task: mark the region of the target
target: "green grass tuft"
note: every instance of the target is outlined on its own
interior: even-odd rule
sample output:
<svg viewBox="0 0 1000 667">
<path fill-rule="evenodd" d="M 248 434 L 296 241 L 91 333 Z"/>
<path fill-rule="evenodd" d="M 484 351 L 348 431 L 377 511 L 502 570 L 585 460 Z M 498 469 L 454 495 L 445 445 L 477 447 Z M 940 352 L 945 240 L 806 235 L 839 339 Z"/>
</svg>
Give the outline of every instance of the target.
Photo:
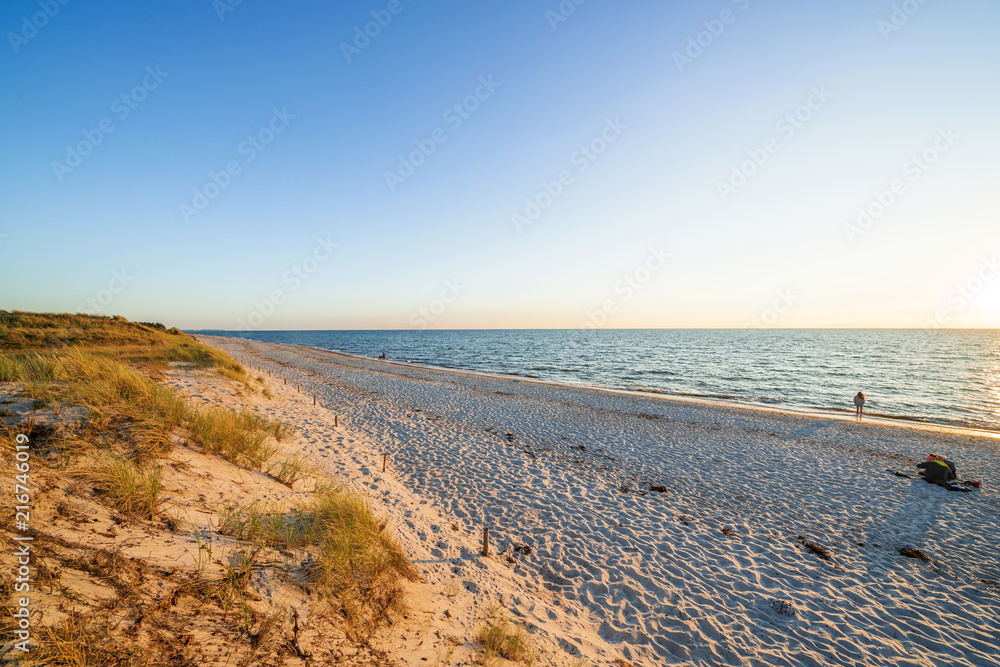
<svg viewBox="0 0 1000 667">
<path fill-rule="evenodd" d="M 314 468 L 306 458 L 297 453 L 290 456 L 282 458 L 270 466 L 268 472 L 276 479 L 287 486 L 292 487 L 295 483 L 304 477 L 314 472 Z"/>
<path fill-rule="evenodd" d="M 516 626 L 508 620 L 500 607 L 494 605 L 489 611 L 486 620 L 476 633 L 476 641 L 480 646 L 479 658 L 480 664 L 487 665 L 494 663 L 498 656 L 505 659 L 521 663 L 530 666 L 536 661 L 535 652 L 525 628 L 520 626 Z"/>
<path fill-rule="evenodd" d="M 385 531 L 385 523 L 377 520 L 365 498 L 341 489 L 327 490 L 288 512 L 278 512 L 272 507 L 253 502 L 225 506 L 220 515 L 220 532 L 243 540 L 280 548 L 315 547 L 318 553 L 306 572 L 308 583 L 322 594 L 336 600 L 355 637 L 365 639 L 404 608 L 401 579 L 418 580 L 418 573 L 397 544 Z"/>
<path fill-rule="evenodd" d="M 276 446 L 270 442 L 269 436 L 279 441 L 288 437 L 293 430 L 282 422 L 268 419 L 260 415 L 247 411 L 238 412 L 216 408 L 192 410 L 189 418 L 188 427 L 193 437 L 201 443 L 207 453 L 217 454 L 238 465 L 254 469 L 262 470 L 278 451 Z"/>
<path fill-rule="evenodd" d="M 159 502 L 162 472 L 159 466 L 143 470 L 131 461 L 119 455 L 107 454 L 101 462 L 87 475 L 99 490 L 107 496 L 112 506 L 125 514 L 148 519 L 152 519 Z"/>
</svg>

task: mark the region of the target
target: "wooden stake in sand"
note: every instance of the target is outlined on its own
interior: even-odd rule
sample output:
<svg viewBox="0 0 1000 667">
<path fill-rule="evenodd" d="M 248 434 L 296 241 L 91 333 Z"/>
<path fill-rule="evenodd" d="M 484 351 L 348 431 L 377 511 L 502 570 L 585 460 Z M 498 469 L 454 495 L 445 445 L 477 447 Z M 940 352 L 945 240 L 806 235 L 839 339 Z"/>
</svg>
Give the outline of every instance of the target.
<svg viewBox="0 0 1000 667">
<path fill-rule="evenodd" d="M 489 555 L 489 531 L 488 527 L 484 527 L 483 532 L 483 546 L 482 555 L 485 557 Z"/>
<path fill-rule="evenodd" d="M 335 428 L 338 427 L 338 417 L 339 416 L 335 415 Z"/>
<path fill-rule="evenodd" d="M 301 393 L 301 388 L 298 384 L 297 386 L 297 392 L 300 393 Z"/>
<path fill-rule="evenodd" d="M 272 371 L 268 370 L 268 377 L 271 377 L 271 372 Z"/>
<path fill-rule="evenodd" d="M 311 654 L 307 654 L 301 647 L 299 643 L 299 636 L 300 632 L 299 623 L 299 615 L 296 609 L 293 606 L 293 644 L 297 654 L 301 658 L 311 657 Z"/>
<path fill-rule="evenodd" d="M 383 461 L 382 472 L 384 473 L 386 470 L 387 454 L 383 454 Z"/>
<path fill-rule="evenodd" d="M 284 385 L 287 385 L 287 378 L 284 378 Z"/>
<path fill-rule="evenodd" d="M 316 394 L 315 396 L 314 394 L 314 407 L 317 403 Z"/>
</svg>

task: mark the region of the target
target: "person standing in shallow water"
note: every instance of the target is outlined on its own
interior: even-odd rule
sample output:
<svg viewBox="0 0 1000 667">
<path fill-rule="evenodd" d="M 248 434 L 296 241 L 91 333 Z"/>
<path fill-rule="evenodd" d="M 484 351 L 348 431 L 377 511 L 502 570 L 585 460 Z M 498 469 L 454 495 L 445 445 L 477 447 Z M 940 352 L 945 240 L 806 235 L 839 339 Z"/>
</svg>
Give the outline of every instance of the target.
<svg viewBox="0 0 1000 667">
<path fill-rule="evenodd" d="M 856 407 L 856 417 L 858 421 L 862 420 L 864 404 L 865 404 L 866 397 L 860 390 L 854 398 L 854 403 Z"/>
</svg>

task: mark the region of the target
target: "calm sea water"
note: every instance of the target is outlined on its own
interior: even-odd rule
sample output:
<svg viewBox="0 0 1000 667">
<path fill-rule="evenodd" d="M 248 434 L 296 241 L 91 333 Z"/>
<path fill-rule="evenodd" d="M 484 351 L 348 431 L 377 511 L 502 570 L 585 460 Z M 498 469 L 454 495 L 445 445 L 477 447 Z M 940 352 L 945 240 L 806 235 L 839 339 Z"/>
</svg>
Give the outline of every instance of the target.
<svg viewBox="0 0 1000 667">
<path fill-rule="evenodd" d="M 430 365 L 538 378 L 570 384 L 656 391 L 741 402 L 824 410 L 854 411 L 852 398 L 859 389 L 868 396 L 866 411 L 875 415 L 926 422 L 1000 430 L 1000 330 L 746 330 L 604 330 L 308 331 L 204 332 L 268 342 L 293 344 L 374 357 L 384 350 L 390 359 Z"/>
</svg>

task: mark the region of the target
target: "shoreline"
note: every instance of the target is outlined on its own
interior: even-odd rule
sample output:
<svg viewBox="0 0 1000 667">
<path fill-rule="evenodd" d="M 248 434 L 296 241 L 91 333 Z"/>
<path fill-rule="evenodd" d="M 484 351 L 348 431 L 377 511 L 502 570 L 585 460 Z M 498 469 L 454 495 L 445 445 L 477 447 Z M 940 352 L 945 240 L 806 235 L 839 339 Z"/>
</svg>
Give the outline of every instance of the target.
<svg viewBox="0 0 1000 667">
<path fill-rule="evenodd" d="M 376 358 L 342 351 L 290 343 L 276 343 L 231 336 L 221 336 L 195 333 L 191 335 L 244 341 L 248 343 L 284 346 L 309 350 L 370 362 L 395 365 L 404 368 L 418 368 L 432 371 L 542 384 L 561 388 L 614 393 L 636 396 L 648 396 L 663 400 L 684 401 L 707 406 L 723 407 L 855 422 L 853 410 L 848 409 L 822 408 L 781 404 L 769 404 L 695 394 L 688 394 L 650 388 L 635 388 L 569 383 L 545 378 L 481 370 L 442 366 L 389 359 L 381 361 Z M 862 422 L 967 436 L 989 438 L 1000 440 L 1000 428 L 994 430 L 958 424 L 924 421 L 917 417 L 891 415 L 879 413 L 866 414 Z"/>
</svg>

